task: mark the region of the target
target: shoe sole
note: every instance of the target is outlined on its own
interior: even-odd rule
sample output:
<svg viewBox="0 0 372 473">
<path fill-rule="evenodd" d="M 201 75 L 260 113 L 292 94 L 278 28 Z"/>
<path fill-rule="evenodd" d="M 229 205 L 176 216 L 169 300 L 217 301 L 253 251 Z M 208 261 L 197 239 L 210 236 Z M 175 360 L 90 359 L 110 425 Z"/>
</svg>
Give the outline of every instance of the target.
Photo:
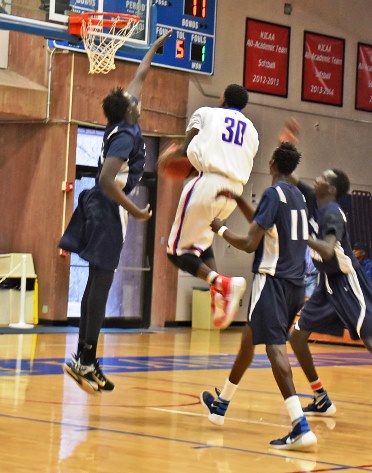
<svg viewBox="0 0 372 473">
<path fill-rule="evenodd" d="M 89 381 L 81 377 L 74 372 L 68 365 L 64 365 L 64 369 L 65 373 L 69 375 L 83 391 L 89 394 L 96 394 L 101 392 L 101 391 L 98 386 L 96 387 L 92 385 Z"/>
<path fill-rule="evenodd" d="M 222 294 L 217 293 L 215 296 L 215 308 L 213 314 L 213 325 L 216 327 L 220 327 L 222 323 L 225 316 L 225 303 Z"/>
<path fill-rule="evenodd" d="M 327 417 L 331 417 L 335 415 L 337 411 L 336 406 L 332 403 L 330 407 L 325 412 L 317 411 L 308 411 L 304 410 L 304 414 L 307 416 Z"/>
<path fill-rule="evenodd" d="M 200 396 L 200 401 L 202 405 L 203 406 L 207 409 L 208 413 L 208 419 L 212 424 L 220 426 L 224 425 L 224 416 L 218 416 L 220 415 L 210 413 L 210 411 L 208 407 L 205 403 L 202 396 L 203 393 L 201 393 Z"/>
<path fill-rule="evenodd" d="M 226 303 L 225 314 L 225 318 L 221 322 L 220 328 L 223 329 L 227 328 L 232 322 L 236 316 L 238 311 L 239 304 L 242 296 L 246 288 L 246 282 L 244 278 L 240 277 L 232 277 L 232 286 L 229 296 L 228 294 L 229 301 L 228 299 Z"/>
<path fill-rule="evenodd" d="M 93 374 L 94 381 L 97 383 L 98 390 L 102 392 L 102 391 L 109 392 L 113 391 L 115 387 L 115 385 L 113 385 L 112 389 L 107 389 L 109 388 L 105 387 L 106 385 L 107 384 L 102 384 L 102 382 Z"/>
<path fill-rule="evenodd" d="M 317 444 L 317 439 L 315 435 L 311 430 L 305 433 L 294 442 L 290 444 L 278 445 L 270 445 L 270 447 L 275 449 L 282 450 L 288 450 L 309 451 L 313 451 Z"/>
</svg>

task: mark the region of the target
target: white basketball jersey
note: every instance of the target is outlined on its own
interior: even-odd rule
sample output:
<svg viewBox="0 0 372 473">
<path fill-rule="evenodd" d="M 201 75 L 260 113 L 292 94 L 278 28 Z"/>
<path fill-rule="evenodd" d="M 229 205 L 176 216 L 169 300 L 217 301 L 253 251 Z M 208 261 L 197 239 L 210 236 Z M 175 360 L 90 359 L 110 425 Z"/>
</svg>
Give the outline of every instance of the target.
<svg viewBox="0 0 372 473">
<path fill-rule="evenodd" d="M 192 140 L 188 146 L 187 153 L 189 160 L 199 172 L 217 173 L 244 184 L 248 181 L 253 165 L 253 160 L 259 146 L 258 133 L 250 120 L 240 110 L 229 108 L 220 108 L 202 107 L 194 112 L 187 127 L 187 131 L 196 128 L 200 131 Z"/>
</svg>

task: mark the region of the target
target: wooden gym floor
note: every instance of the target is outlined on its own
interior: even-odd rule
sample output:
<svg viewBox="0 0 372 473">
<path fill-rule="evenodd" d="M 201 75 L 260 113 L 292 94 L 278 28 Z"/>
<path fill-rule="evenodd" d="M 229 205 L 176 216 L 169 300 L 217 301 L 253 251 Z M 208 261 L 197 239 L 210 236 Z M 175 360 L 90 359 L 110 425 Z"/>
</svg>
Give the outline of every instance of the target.
<svg viewBox="0 0 372 473">
<path fill-rule="evenodd" d="M 193 472 L 242 473 L 285 473 L 345 471 L 349 473 L 372 471 L 372 427 L 371 373 L 372 357 L 364 348 L 317 344 L 311 345 L 323 382 L 338 410 L 334 418 L 308 419 L 318 438 L 318 447 L 314 453 L 279 452 L 268 447 L 268 441 L 288 434 L 290 423 L 263 348 L 259 348 L 252 366 L 243 380 L 231 404 L 223 428 L 210 424 L 199 402 L 199 392 L 223 385 L 240 342 L 240 330 L 233 328 L 224 332 L 183 329 L 175 329 L 138 333 L 106 333 L 101 335 L 99 351 L 105 371 L 116 385 L 114 392 L 91 396 L 80 390 L 70 378 L 63 374 L 62 364 L 76 345 L 77 333 L 6 334 L 0 335 L 0 472 L 5 473 L 120 473 L 188 473 Z M 312 400 L 307 381 L 291 355 L 296 387 L 304 406 Z"/>
</svg>

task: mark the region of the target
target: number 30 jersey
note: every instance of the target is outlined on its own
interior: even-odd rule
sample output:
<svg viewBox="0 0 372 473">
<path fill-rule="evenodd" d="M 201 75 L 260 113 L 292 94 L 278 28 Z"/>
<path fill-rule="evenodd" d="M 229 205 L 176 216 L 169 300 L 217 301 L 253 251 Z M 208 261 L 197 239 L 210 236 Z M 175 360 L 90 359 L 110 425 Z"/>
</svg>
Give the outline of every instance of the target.
<svg viewBox="0 0 372 473">
<path fill-rule="evenodd" d="M 253 165 L 253 161 L 259 145 L 258 133 L 251 121 L 239 110 L 230 108 L 220 108 L 202 107 L 194 112 L 187 127 L 187 131 L 195 128 L 199 130 L 198 134 L 193 138 L 188 147 L 187 152 L 188 157 L 193 166 L 200 172 L 215 173 L 225 176 L 244 185 L 249 179 Z"/>
</svg>

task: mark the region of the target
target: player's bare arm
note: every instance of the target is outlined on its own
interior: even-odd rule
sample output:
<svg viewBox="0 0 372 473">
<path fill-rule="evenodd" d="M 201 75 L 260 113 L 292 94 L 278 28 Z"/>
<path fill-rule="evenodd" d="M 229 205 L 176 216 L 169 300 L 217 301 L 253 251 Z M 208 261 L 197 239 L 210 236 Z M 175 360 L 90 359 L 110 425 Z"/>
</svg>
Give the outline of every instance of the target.
<svg viewBox="0 0 372 473">
<path fill-rule="evenodd" d="M 106 159 L 105 159 L 99 179 L 99 184 L 103 192 L 110 198 L 125 209 L 135 218 L 141 220 L 148 220 L 152 214 L 149 203 L 145 208 L 141 209 L 134 204 L 124 193 L 120 188 L 115 181 L 115 178 L 123 163 L 122 158 L 111 157 Z"/>
<path fill-rule="evenodd" d="M 255 252 L 260 242 L 264 235 L 265 230 L 254 221 L 251 224 L 247 236 L 240 235 L 227 228 L 224 224 L 220 219 L 214 219 L 211 224 L 212 231 L 217 234 L 224 238 L 227 242 L 236 248 L 246 252 L 251 253 Z M 223 229 L 223 234 L 222 232 L 218 232 Z"/>
<path fill-rule="evenodd" d="M 335 247 L 337 242 L 336 236 L 333 234 L 328 234 L 324 240 L 316 240 L 310 237 L 308 241 L 309 246 L 314 250 L 321 256 L 324 261 L 330 260 L 334 255 L 335 251 Z"/>
<path fill-rule="evenodd" d="M 158 38 L 153 44 L 145 55 L 137 69 L 134 77 L 127 88 L 128 93 L 138 98 L 139 99 L 141 94 L 142 86 L 145 79 L 150 68 L 152 60 L 157 51 L 165 42 L 167 38 L 171 36 L 173 30 L 169 30 L 168 32 Z"/>
</svg>

